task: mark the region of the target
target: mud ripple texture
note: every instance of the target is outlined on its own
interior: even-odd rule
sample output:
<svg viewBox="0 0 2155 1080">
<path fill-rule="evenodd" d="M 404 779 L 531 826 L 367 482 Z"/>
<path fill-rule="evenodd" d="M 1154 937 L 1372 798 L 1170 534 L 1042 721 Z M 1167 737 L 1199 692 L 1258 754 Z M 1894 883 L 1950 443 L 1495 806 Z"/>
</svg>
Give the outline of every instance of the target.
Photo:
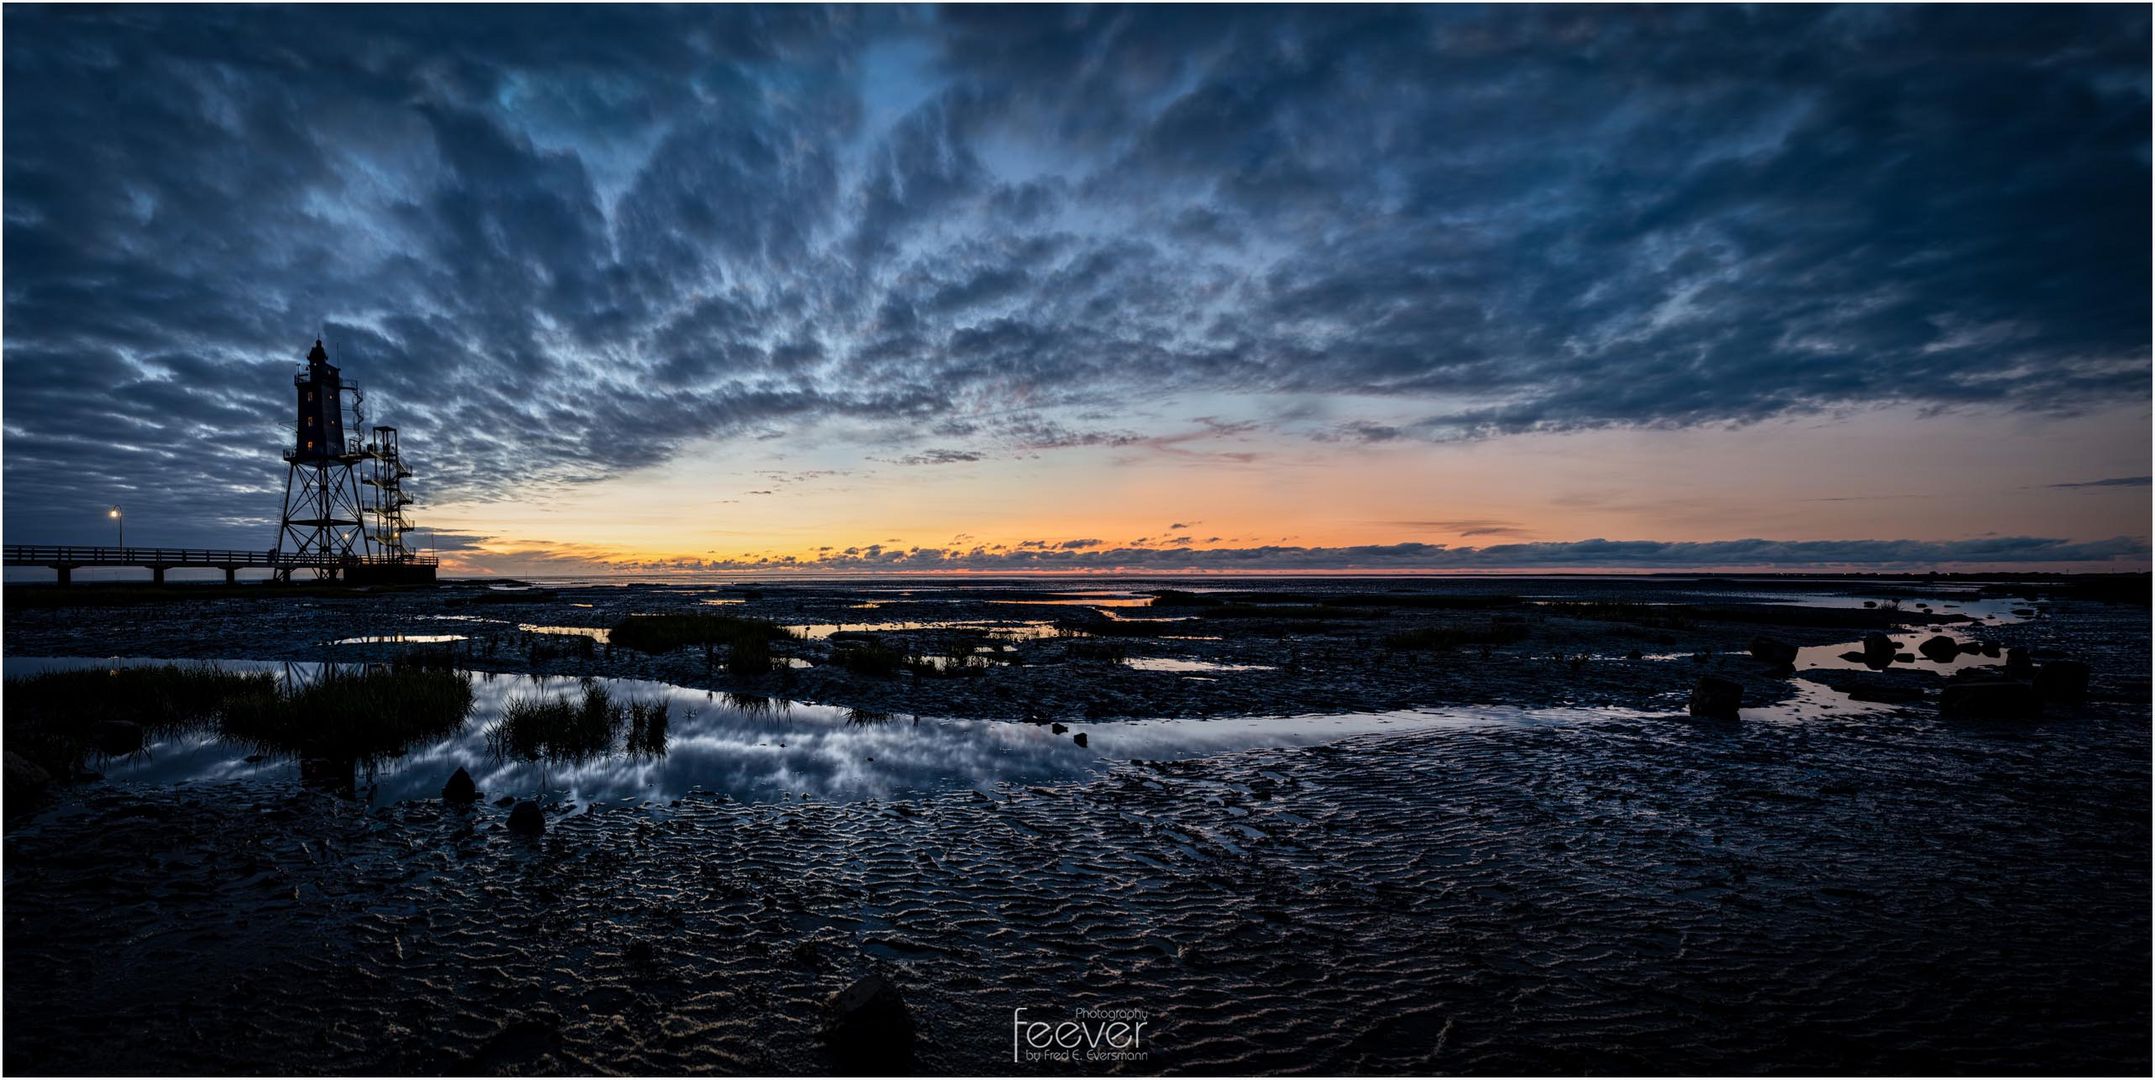
<svg viewBox="0 0 2155 1080">
<path fill-rule="evenodd" d="M 209 784 L 156 791 L 89 788 L 6 838 L 6 1069 L 11 1072 L 791 1072 L 829 1069 L 820 1003 L 858 974 L 877 969 L 903 989 L 919 1030 L 912 1067 L 931 1072 L 1996 1072 L 2144 1072 L 2149 1066 L 2149 747 L 2146 703 L 2108 701 L 2026 731 L 1956 730 L 1926 711 L 1720 728 L 1669 718 L 1409 734 L 1163 764 L 1128 762 L 1084 783 L 883 803 L 747 805 L 693 796 L 672 807 L 559 816 L 536 842 L 507 835 L 504 810 L 411 803 L 379 811 L 295 788 Z M 1152 1012 L 1148 1060 L 1125 1064 L 1011 1065 L 1011 1009 L 1054 1015 L 1080 1006 Z M 2126 621 L 2108 639 L 2145 670 L 2144 625 Z"/>
</svg>

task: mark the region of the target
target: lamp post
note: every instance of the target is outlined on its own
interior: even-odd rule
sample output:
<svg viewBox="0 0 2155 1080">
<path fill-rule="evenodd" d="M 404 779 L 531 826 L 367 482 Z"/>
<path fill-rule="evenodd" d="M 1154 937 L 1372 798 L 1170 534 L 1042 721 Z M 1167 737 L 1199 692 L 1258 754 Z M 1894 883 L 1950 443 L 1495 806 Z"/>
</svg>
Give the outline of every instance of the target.
<svg viewBox="0 0 2155 1080">
<path fill-rule="evenodd" d="M 120 550 L 124 552 L 124 515 L 122 509 L 117 505 L 112 505 L 108 511 L 108 516 L 116 522 Z"/>
</svg>

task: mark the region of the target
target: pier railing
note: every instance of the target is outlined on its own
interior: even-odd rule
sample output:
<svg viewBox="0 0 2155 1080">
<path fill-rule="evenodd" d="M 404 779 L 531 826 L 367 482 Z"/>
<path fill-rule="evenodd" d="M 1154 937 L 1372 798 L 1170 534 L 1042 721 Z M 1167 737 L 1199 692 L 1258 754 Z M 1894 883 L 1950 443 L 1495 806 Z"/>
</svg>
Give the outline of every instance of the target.
<svg viewBox="0 0 2155 1080">
<path fill-rule="evenodd" d="M 363 571 L 374 577 L 385 573 L 404 574 L 406 568 L 426 570 L 425 580 L 430 581 L 439 560 L 430 557 L 384 558 L 313 553 L 305 555 L 264 550 L 115 547 L 75 545 L 5 545 L 4 565 L 45 567 L 57 571 L 62 585 L 69 582 L 74 569 L 94 567 L 138 567 L 152 570 L 154 580 L 162 584 L 167 570 L 194 567 L 224 570 L 227 581 L 234 581 L 239 570 L 249 568 L 269 568 L 281 578 L 288 578 L 294 570 L 314 569 L 328 576 L 355 576 Z"/>
</svg>

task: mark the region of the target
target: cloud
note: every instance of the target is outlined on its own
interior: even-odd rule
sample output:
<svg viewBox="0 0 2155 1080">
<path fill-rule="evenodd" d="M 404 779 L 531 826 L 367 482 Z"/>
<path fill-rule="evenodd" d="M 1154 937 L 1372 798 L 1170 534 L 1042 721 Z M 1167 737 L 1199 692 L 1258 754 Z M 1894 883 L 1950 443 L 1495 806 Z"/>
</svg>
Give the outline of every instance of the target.
<svg viewBox="0 0 2155 1080">
<path fill-rule="evenodd" d="M 983 460 L 985 455 L 976 451 L 949 449 L 933 449 L 923 452 L 896 459 L 896 464 L 907 465 L 930 465 L 977 462 Z"/>
<path fill-rule="evenodd" d="M 1280 438 L 1445 442 L 1516 432 L 1731 424 L 1886 403 L 2065 414 L 2146 390 L 2150 317 L 2147 10 L 2128 7 L 983 9 L 240 7 L 184 10 L 9 6 L 5 18 L 7 527 L 59 540 L 91 527 L 103 503 L 131 500 L 176 543 L 267 543 L 293 364 L 318 333 L 412 451 L 423 496 L 483 501 L 617 476 L 722 441 L 837 427 L 908 462 L 1105 447 L 1211 467 L 1256 464 Z M 1384 403 L 1333 422 L 1185 420 L 1163 406 L 1229 395 Z"/>
<path fill-rule="evenodd" d="M 2148 487 L 2152 479 L 2148 476 L 2135 476 L 2112 478 L 2082 482 L 2048 484 L 2051 488 L 2067 488 Z"/>
<path fill-rule="evenodd" d="M 1139 546 L 1104 548 L 1098 541 L 1026 542 L 1003 549 L 883 545 L 855 546 L 805 559 L 793 556 L 662 560 L 608 558 L 594 550 L 587 555 L 594 565 L 616 570 L 703 570 L 732 572 L 779 568 L 802 572 L 1258 572 L 1485 572 L 1531 570 L 1818 570 L 1897 571 L 1979 567 L 2066 566 L 2090 570 L 2144 569 L 2150 554 L 2147 540 L 2124 537 L 2092 542 L 2030 537 L 1989 537 L 1952 541 L 1880 540 L 1797 541 L 1753 539 L 1719 541 L 1589 540 L 1457 547 L 1414 542 L 1326 547 L 1275 545 L 1226 548 Z"/>
<path fill-rule="evenodd" d="M 1485 536 L 1527 536 L 1531 531 L 1516 523 L 1489 519 L 1449 519 L 1443 520 L 1401 521 L 1385 523 L 1396 527 L 1432 530 L 1457 534 L 1464 537 Z"/>
</svg>

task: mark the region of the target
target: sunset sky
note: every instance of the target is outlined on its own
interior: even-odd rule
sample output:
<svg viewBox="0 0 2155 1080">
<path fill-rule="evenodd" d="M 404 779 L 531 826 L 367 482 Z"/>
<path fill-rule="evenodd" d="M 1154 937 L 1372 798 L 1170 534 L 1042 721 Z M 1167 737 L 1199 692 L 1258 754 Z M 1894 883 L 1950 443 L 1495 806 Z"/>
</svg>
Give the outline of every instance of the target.
<svg viewBox="0 0 2155 1080">
<path fill-rule="evenodd" d="M 417 464 L 418 514 L 453 574 L 804 570 L 2146 569 L 2150 557 L 2150 20 L 2147 8 L 702 8 L 9 8 L 6 12 L 1 503 L 8 542 L 110 542 L 109 504 L 125 506 L 129 544 L 267 548 L 275 537 L 295 368 L 318 335 Z"/>
</svg>

